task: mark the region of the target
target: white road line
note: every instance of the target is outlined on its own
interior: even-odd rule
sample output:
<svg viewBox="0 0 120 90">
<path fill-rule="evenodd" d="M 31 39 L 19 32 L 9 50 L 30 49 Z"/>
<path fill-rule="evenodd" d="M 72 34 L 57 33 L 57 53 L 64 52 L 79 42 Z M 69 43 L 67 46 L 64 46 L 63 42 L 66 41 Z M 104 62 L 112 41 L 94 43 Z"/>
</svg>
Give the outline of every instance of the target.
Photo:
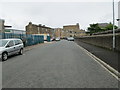
<svg viewBox="0 0 120 90">
<path fill-rule="evenodd" d="M 2 90 L 2 62 L 0 62 L 0 90 Z"/>
<path fill-rule="evenodd" d="M 84 48 L 80 46 L 76 43 L 75 44 L 88 55 L 92 58 L 94 59 L 92 60 L 94 60 L 99 64 L 107 71 L 118 80 L 120 81 L 120 77 L 119 79 L 120 75 L 120 73 L 109 65 L 102 60 L 97 57 Z"/>
</svg>

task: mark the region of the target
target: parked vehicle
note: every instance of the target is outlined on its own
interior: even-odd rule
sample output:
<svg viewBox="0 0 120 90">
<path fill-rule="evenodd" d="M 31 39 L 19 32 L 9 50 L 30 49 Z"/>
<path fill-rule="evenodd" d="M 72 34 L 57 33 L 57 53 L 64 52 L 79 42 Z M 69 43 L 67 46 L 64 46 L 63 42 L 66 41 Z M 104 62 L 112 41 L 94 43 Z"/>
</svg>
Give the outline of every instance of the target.
<svg viewBox="0 0 120 90">
<path fill-rule="evenodd" d="M 67 40 L 70 41 L 74 41 L 74 38 L 72 37 L 67 37 Z"/>
<path fill-rule="evenodd" d="M 55 41 L 55 40 L 54 36 L 52 39 L 51 37 L 51 41 Z"/>
<path fill-rule="evenodd" d="M 60 41 L 60 37 L 58 37 L 54 40 L 59 41 Z"/>
<path fill-rule="evenodd" d="M 3 61 L 7 60 L 8 58 L 8 56 L 10 56 L 14 54 L 18 54 L 22 55 L 23 54 L 23 50 L 24 46 L 22 40 L 18 39 L 0 39 L 0 57 L 2 60 Z"/>
</svg>

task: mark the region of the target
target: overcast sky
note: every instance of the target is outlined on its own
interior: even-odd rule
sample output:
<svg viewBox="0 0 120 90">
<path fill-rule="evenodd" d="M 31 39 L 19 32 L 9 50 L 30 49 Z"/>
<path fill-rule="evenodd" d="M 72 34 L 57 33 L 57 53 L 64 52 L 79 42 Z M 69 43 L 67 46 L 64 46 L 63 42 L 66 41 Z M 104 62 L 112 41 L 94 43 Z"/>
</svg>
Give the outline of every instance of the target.
<svg viewBox="0 0 120 90">
<path fill-rule="evenodd" d="M 84 0 L 84 2 L 78 0 L 70 1 L 69 2 L 64 0 L 64 3 L 62 0 L 62 2 L 58 0 L 58 2 L 55 2 L 55 0 L 50 1 L 46 0 L 43 2 L 41 2 L 37 0 L 27 0 L 21 1 L 23 0 L 18 1 L 12 0 L 4 0 L 0 5 L 2 7 L 0 10 L 0 18 L 5 20 L 5 24 L 8 25 L 12 25 L 12 28 L 25 30 L 25 27 L 30 21 L 34 23 L 35 24 L 41 24 L 54 28 L 62 28 L 64 24 L 65 25 L 70 25 L 78 23 L 80 24 L 80 28 L 83 29 L 87 29 L 88 25 L 94 23 L 103 23 L 112 22 L 112 0 L 104 2 L 105 0 L 101 2 L 100 1 L 102 0 L 99 0 L 95 1 L 95 0 L 88 2 Z M 117 20 L 118 16 L 118 1 L 120 0 L 115 0 L 115 17 Z M 117 22 L 116 20 L 116 24 L 117 26 Z"/>
</svg>

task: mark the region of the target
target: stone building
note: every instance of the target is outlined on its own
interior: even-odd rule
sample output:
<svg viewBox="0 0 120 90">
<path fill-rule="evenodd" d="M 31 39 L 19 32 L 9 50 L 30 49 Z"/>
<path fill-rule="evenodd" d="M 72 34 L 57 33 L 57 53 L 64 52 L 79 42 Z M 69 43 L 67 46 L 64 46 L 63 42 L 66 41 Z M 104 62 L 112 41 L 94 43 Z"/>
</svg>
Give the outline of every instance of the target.
<svg viewBox="0 0 120 90">
<path fill-rule="evenodd" d="M 104 29 L 105 27 L 109 25 L 109 23 L 97 23 L 99 27 Z"/>
<path fill-rule="evenodd" d="M 63 26 L 63 30 L 65 38 L 66 37 L 80 37 L 86 35 L 85 30 L 80 30 L 79 23 L 75 24 L 77 25 L 71 25 Z"/>
<path fill-rule="evenodd" d="M 55 31 L 54 32 L 55 38 L 59 37 L 62 38 L 62 30 L 64 29 L 60 28 L 56 28 L 54 29 Z"/>
<path fill-rule="evenodd" d="M 51 28 L 44 25 L 38 24 L 40 25 L 32 24 L 32 22 L 28 22 L 30 23 L 26 26 L 26 34 L 45 34 L 50 36 L 53 37 L 54 33 L 54 29 Z"/>
</svg>

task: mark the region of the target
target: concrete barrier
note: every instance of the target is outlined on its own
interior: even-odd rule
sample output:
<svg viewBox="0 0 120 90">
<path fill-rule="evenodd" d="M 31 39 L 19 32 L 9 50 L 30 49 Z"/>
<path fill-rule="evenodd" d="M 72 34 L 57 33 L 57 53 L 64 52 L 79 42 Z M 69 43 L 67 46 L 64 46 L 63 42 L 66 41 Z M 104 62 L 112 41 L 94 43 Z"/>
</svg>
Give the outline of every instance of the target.
<svg viewBox="0 0 120 90">
<path fill-rule="evenodd" d="M 87 36 L 78 38 L 80 41 L 91 44 L 105 48 L 112 49 L 113 45 L 112 47 L 113 43 L 113 38 L 112 34 L 107 34 L 105 35 L 101 35 Z M 116 37 L 115 43 L 116 47 L 115 50 L 120 51 L 120 33 L 118 35 L 117 33 L 115 37 Z"/>
</svg>

